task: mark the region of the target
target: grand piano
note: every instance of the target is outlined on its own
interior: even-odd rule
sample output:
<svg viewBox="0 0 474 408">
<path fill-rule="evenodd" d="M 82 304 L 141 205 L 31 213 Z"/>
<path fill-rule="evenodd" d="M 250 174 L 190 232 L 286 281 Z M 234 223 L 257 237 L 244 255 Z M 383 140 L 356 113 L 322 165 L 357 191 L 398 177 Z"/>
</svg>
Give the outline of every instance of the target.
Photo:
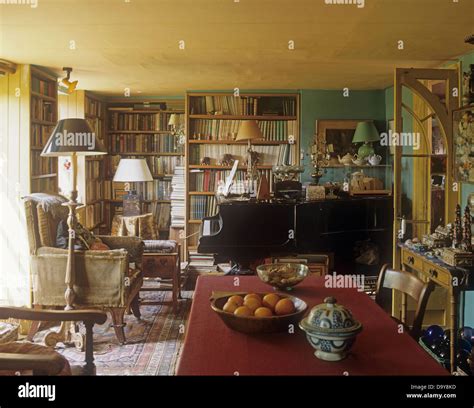
<svg viewBox="0 0 474 408">
<path fill-rule="evenodd" d="M 198 249 L 199 253 L 212 253 L 222 260 L 230 260 L 235 264 L 247 265 L 254 260 L 274 256 L 286 256 L 311 253 L 334 253 L 336 264 L 353 262 L 353 249 L 355 242 L 370 239 L 378 244 L 381 262 L 389 262 L 391 257 L 392 229 L 392 196 L 372 196 L 370 197 L 353 197 L 307 202 L 285 202 L 275 201 L 265 202 L 239 201 L 220 203 L 218 212 L 215 216 L 204 218 L 201 228 Z"/>
</svg>

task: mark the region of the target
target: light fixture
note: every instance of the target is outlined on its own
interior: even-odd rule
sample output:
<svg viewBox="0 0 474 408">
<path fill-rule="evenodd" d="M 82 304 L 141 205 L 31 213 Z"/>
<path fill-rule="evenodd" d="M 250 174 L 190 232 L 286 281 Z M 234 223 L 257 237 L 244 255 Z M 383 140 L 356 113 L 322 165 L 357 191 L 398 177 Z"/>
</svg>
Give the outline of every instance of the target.
<svg viewBox="0 0 474 408">
<path fill-rule="evenodd" d="M 141 214 L 141 196 L 137 194 L 136 190 L 132 190 L 129 183 L 136 182 L 146 182 L 153 181 L 153 177 L 145 159 L 121 159 L 113 179 L 114 182 L 124 182 L 127 195 L 123 197 L 123 216 L 133 216 Z"/>
<path fill-rule="evenodd" d="M 78 83 L 77 79 L 76 81 L 72 81 L 71 82 L 70 77 L 72 70 L 72 68 L 68 67 L 63 67 L 63 71 L 67 72 L 66 73 L 66 77 L 60 80 L 58 88 L 58 92 L 63 94 L 68 95 L 74 92 L 76 89 Z"/>
<path fill-rule="evenodd" d="M 358 151 L 358 159 L 362 159 L 366 158 L 374 153 L 374 149 L 372 145 L 372 142 L 380 141 L 380 137 L 379 133 L 374 124 L 373 121 L 358 122 L 353 138 L 352 143 L 363 143 L 360 147 Z"/>
</svg>

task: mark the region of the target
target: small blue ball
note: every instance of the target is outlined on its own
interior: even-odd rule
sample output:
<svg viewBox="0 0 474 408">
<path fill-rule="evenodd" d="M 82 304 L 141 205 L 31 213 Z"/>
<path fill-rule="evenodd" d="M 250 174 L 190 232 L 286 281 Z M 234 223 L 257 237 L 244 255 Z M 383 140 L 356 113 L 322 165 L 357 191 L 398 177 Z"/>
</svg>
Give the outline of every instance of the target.
<svg viewBox="0 0 474 408">
<path fill-rule="evenodd" d="M 444 330 L 440 326 L 436 325 L 431 325 L 433 326 L 429 326 L 426 331 L 426 337 L 428 337 L 434 339 L 438 338 L 442 338 L 444 334 Z"/>
<path fill-rule="evenodd" d="M 474 343 L 474 329 L 468 326 L 466 326 L 459 329 L 459 334 L 460 338 L 465 340 L 472 344 Z"/>
</svg>

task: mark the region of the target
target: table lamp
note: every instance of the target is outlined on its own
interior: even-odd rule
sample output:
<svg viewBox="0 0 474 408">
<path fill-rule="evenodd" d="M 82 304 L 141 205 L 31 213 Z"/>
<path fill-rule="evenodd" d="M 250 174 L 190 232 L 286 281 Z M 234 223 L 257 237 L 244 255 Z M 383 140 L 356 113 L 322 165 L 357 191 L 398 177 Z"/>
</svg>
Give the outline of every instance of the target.
<svg viewBox="0 0 474 408">
<path fill-rule="evenodd" d="M 358 122 L 353 138 L 352 143 L 363 143 L 360 147 L 358 151 L 358 159 L 362 159 L 366 158 L 374 153 L 374 149 L 372 145 L 372 142 L 380 141 L 380 137 L 379 133 L 374 124 L 373 121 L 367 121 L 363 122 Z"/>
<path fill-rule="evenodd" d="M 252 154 L 251 141 L 254 140 L 263 139 L 263 136 L 258 124 L 255 120 L 243 120 L 241 123 L 235 141 L 248 141 L 248 145 L 247 172 L 247 177 L 249 184 L 249 190 L 250 194 L 254 193 L 255 189 L 253 184 L 254 176 L 256 169 L 252 162 Z"/>
<path fill-rule="evenodd" d="M 113 179 L 114 182 L 125 182 L 125 190 L 127 191 L 127 195 L 123 199 L 123 216 L 133 216 L 141 214 L 141 196 L 137 194 L 136 190 L 132 190 L 130 186 L 130 182 L 145 182 L 154 181 L 145 159 L 121 159 Z"/>
<path fill-rule="evenodd" d="M 68 249 L 68 255 L 65 282 L 67 286 L 65 294 L 66 305 L 65 309 L 70 311 L 73 307 L 75 296 L 73 285 L 75 281 L 75 254 L 74 250 L 75 236 L 75 229 L 77 221 L 76 212 L 76 207 L 83 205 L 77 202 L 77 156 L 101 155 L 108 154 L 102 143 L 96 136 L 86 120 L 81 118 L 70 118 L 58 121 L 42 151 L 41 156 L 48 157 L 54 157 L 69 156 L 71 159 L 72 183 L 69 201 L 63 204 L 68 207 L 69 211 L 67 222 L 69 230 Z"/>
</svg>

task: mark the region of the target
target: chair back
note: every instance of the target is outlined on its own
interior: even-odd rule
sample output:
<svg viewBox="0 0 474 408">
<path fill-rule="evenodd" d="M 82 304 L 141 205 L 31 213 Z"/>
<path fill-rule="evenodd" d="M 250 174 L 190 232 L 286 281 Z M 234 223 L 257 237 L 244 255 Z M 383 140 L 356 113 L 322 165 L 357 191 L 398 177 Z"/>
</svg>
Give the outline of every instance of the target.
<svg viewBox="0 0 474 408">
<path fill-rule="evenodd" d="M 68 211 L 67 207 L 61 205 L 68 200 L 64 196 L 39 193 L 35 193 L 28 196 L 23 197 L 24 201 L 28 240 L 29 244 L 30 254 L 35 254 L 39 248 L 44 246 L 51 247 L 55 247 L 57 229 L 59 222 L 63 219 L 67 218 Z"/>
<path fill-rule="evenodd" d="M 427 283 L 424 282 L 411 273 L 405 271 L 401 271 L 389 268 L 389 267 L 386 263 L 380 271 L 377 284 L 376 301 L 380 306 L 381 302 L 381 288 L 393 289 L 403 293 L 412 298 L 416 304 L 416 309 L 413 324 L 410 333 L 416 340 L 420 335 L 424 316 L 428 300 L 433 288 L 433 284 L 431 281 Z"/>
</svg>

